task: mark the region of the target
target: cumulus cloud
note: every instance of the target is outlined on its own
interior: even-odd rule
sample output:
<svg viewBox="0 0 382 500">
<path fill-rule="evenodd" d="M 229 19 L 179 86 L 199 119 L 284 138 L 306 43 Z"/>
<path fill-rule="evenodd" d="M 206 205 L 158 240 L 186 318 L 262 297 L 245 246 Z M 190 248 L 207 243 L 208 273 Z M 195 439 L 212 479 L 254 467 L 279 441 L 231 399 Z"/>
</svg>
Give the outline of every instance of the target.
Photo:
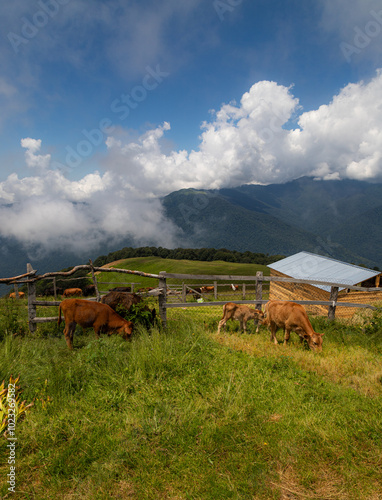
<svg viewBox="0 0 382 500">
<path fill-rule="evenodd" d="M 247 183 L 259 183 L 263 184 L 285 182 L 307 174 L 321 179 L 337 179 L 350 178 L 374 181 L 382 178 L 381 148 L 382 144 L 382 72 L 378 71 L 375 77 L 369 82 L 360 82 L 348 85 L 339 92 L 329 104 L 322 105 L 319 109 L 297 115 L 300 111 L 299 100 L 291 94 L 293 89 L 267 81 L 257 82 L 242 97 L 239 104 L 235 103 L 225 104 L 213 114 L 214 121 L 203 123 L 199 149 L 195 151 L 173 151 L 165 154 L 161 145 L 162 136 L 171 128 L 168 123 L 147 132 L 135 142 L 124 142 L 122 138 L 110 137 L 106 141 L 109 151 L 106 168 L 131 175 L 134 180 L 134 187 L 141 191 L 145 189 L 155 195 L 162 195 L 186 187 L 211 189 L 236 186 Z"/>
<path fill-rule="evenodd" d="M 321 179 L 341 179 L 348 178 L 372 181 L 382 181 L 382 71 L 378 71 L 373 80 L 346 85 L 329 103 L 309 112 L 302 112 L 298 98 L 293 95 L 293 89 L 268 81 L 262 81 L 255 84 L 243 95 L 239 103 L 231 102 L 212 112 L 212 120 L 202 124 L 199 149 L 190 151 L 170 151 L 163 144 L 164 137 L 170 130 L 170 124 L 166 122 L 133 140 L 130 134 L 120 129 L 106 139 L 107 153 L 102 167 L 104 171 L 96 171 L 74 181 L 52 167 L 51 154 L 41 154 L 42 144 L 40 139 L 24 138 L 21 142 L 27 164 L 34 174 L 20 179 L 15 173 L 0 183 L 0 235 L 13 237 L 29 245 L 43 244 L 50 248 L 81 250 L 93 248 L 103 241 L 112 241 L 116 244 L 128 236 L 132 236 L 137 244 L 153 244 L 170 247 L 179 244 L 177 231 L 164 216 L 159 197 L 182 188 L 214 189 L 252 183 L 264 184 L 285 182 L 306 175 Z"/>
</svg>

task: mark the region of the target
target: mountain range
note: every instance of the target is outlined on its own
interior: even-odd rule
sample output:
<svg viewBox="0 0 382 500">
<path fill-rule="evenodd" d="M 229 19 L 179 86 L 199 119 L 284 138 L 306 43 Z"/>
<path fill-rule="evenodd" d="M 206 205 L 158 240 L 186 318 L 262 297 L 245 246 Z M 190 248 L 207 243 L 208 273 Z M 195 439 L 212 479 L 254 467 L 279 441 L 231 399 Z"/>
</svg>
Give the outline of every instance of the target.
<svg viewBox="0 0 382 500">
<path fill-rule="evenodd" d="M 328 256 L 348 262 L 374 267 L 382 267 L 382 184 L 373 184 L 357 180 L 325 181 L 304 177 L 284 184 L 260 185 L 245 185 L 241 187 L 211 191 L 181 190 L 170 194 L 162 200 L 168 217 L 182 230 L 185 245 L 196 247 L 224 247 L 237 250 L 289 255 L 304 250 Z"/>
<path fill-rule="evenodd" d="M 284 184 L 252 185 L 216 190 L 203 190 L 185 189 L 171 193 L 163 198 L 162 202 L 166 215 L 179 229 L 179 247 L 190 248 L 226 248 L 230 250 L 258 252 L 272 254 L 290 255 L 303 250 L 329 256 L 346 262 L 382 268 L 382 183 L 373 184 L 357 180 L 325 181 L 304 177 Z M 30 262 L 40 272 L 55 271 L 71 265 L 86 263 L 98 256 L 119 249 L 110 247 L 108 242 L 93 252 L 76 255 L 72 253 L 58 252 L 33 257 L 15 241 L 4 238 L 0 240 L 0 277 L 14 276 L 26 272 L 26 263 Z M 135 245 L 130 235 L 126 235 L 126 239 L 120 246 L 142 246 L 141 242 Z"/>
</svg>

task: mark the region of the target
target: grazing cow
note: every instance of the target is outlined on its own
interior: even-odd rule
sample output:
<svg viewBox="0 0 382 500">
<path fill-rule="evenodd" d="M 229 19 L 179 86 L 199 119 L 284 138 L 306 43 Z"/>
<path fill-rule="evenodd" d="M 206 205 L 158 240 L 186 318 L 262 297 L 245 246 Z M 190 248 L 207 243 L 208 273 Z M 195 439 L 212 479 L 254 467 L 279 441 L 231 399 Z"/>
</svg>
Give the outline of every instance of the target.
<svg viewBox="0 0 382 500">
<path fill-rule="evenodd" d="M 187 289 L 187 294 L 192 294 L 194 299 L 196 300 L 201 297 L 202 292 L 200 287 L 193 287 L 195 288 L 191 288 Z"/>
<path fill-rule="evenodd" d="M 130 286 L 128 287 L 124 287 L 120 286 L 122 287 L 116 287 L 108 290 L 111 292 L 111 291 L 122 292 L 131 292 L 131 288 Z"/>
<path fill-rule="evenodd" d="M 61 310 L 64 316 L 65 324 L 64 335 L 69 349 L 73 349 L 73 336 L 77 324 L 84 328 L 93 327 L 96 337 L 99 338 L 101 332 L 108 333 L 109 337 L 115 331 L 122 335 L 123 339 L 130 339 L 133 328 L 133 323 L 124 319 L 119 315 L 108 305 L 81 299 L 67 299 L 60 303 L 59 309 L 58 326 L 61 322 Z"/>
<path fill-rule="evenodd" d="M 257 326 L 256 333 L 258 333 L 259 327 L 259 323 L 262 323 L 264 316 L 263 312 L 260 310 L 251 308 L 245 305 L 240 304 L 236 304 L 232 302 L 227 302 L 223 307 L 223 318 L 219 321 L 218 328 L 218 335 L 222 327 L 225 329 L 226 322 L 230 319 L 240 321 L 240 330 L 247 332 L 246 325 L 247 325 L 247 321 L 253 319 Z"/>
<path fill-rule="evenodd" d="M 88 296 L 95 295 L 96 291 L 95 286 L 94 284 L 89 284 L 83 287 L 83 294 L 84 296 Z"/>
<path fill-rule="evenodd" d="M 310 348 L 317 352 L 322 351 L 323 335 L 314 331 L 303 306 L 294 302 L 271 300 L 265 305 L 265 312 L 266 318 L 265 323 L 270 327 L 271 335 L 271 341 L 277 344 L 276 333 L 277 329 L 284 328 L 284 346 L 290 338 L 290 332 L 295 331 L 299 336 L 301 341 L 306 340 Z"/>
<path fill-rule="evenodd" d="M 138 295 L 133 293 L 119 292 L 110 292 L 101 298 L 101 303 L 109 305 L 113 310 L 116 310 L 118 306 L 123 306 L 126 310 L 130 310 L 131 306 L 142 302 L 143 298 Z M 153 325 L 155 320 L 156 314 L 155 308 L 151 310 L 146 305 L 143 309 L 151 312 L 151 317 L 149 320 L 150 324 Z"/>
<path fill-rule="evenodd" d="M 134 293 L 120 292 L 116 291 L 112 291 L 107 294 L 101 298 L 101 303 L 109 305 L 114 311 L 118 305 L 125 307 L 128 311 L 133 304 L 137 304 L 141 302 L 142 298 L 138 295 Z"/>
<path fill-rule="evenodd" d="M 67 297 L 82 296 L 83 294 L 81 288 L 67 288 L 69 289 L 65 289 L 62 295 L 63 297 Z"/>
<path fill-rule="evenodd" d="M 16 292 L 11 292 L 9 295 L 10 298 L 17 298 Z M 21 298 L 19 299 L 24 298 L 25 294 L 25 293 L 20 291 L 19 293 L 18 291 L 18 297 Z"/>
<path fill-rule="evenodd" d="M 49 287 L 45 289 L 43 293 L 43 296 L 54 296 L 54 287 Z M 56 287 L 56 294 L 61 294 L 63 293 L 63 289 L 59 287 Z"/>
<path fill-rule="evenodd" d="M 204 286 L 202 287 L 201 288 L 201 293 L 206 293 L 213 292 L 214 290 L 214 286 Z"/>
<path fill-rule="evenodd" d="M 235 291 L 236 291 L 240 288 L 238 287 L 240 286 L 232 284 L 230 285 L 232 290 Z"/>
</svg>

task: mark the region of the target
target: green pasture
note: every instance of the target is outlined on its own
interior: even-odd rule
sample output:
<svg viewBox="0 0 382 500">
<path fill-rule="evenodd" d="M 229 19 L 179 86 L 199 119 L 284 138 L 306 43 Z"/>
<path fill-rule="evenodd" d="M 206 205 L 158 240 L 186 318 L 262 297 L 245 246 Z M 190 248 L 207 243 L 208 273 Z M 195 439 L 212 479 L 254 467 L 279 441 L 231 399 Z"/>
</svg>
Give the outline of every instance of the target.
<svg viewBox="0 0 382 500">
<path fill-rule="evenodd" d="M 217 335 L 218 308 L 207 308 L 208 314 L 201 318 L 189 308 L 183 311 L 173 310 L 166 332 L 156 328 L 149 332 L 139 329 L 130 343 L 114 335 L 96 340 L 92 331 L 76 329 L 73 353 L 68 350 L 61 331 L 51 324 L 34 337 L 5 335 L 0 344 L 0 381 L 19 375 L 22 400 L 33 405 L 16 426 L 16 498 L 31 499 L 118 499 L 284 499 L 288 498 L 343 499 L 379 499 L 382 494 L 382 356 L 381 315 L 376 315 L 367 323 L 348 325 L 341 323 L 328 324 L 324 319 L 312 319 L 316 330 L 326 333 L 322 354 L 314 354 L 292 336 L 290 346 L 272 345 L 264 328 L 257 334 L 240 335 L 236 323 L 230 323 L 225 334 Z M 0 497 L 7 498 L 8 442 L 1 436 Z"/>
<path fill-rule="evenodd" d="M 63 327 L 53 323 L 40 324 L 32 337 L 28 332 L 26 299 L 18 301 L 2 299 L 0 303 L 0 380 L 6 388 L 11 377 L 20 376 L 17 392 L 20 401 L 34 404 L 16 423 L 16 493 L 8 492 L 9 452 L 7 435 L 0 435 L 0 498 L 41 499 L 69 499 L 270 500 L 302 499 L 375 500 L 382 498 L 382 311 L 360 313 L 352 322 L 336 321 L 330 323 L 324 318 L 311 318 L 315 330 L 324 334 L 323 353 L 314 354 L 292 334 L 289 346 L 271 344 L 269 333 L 263 326 L 256 335 L 253 322 L 248 323 L 248 335 L 239 333 L 237 323 L 228 322 L 226 332 L 217 335 L 217 325 L 222 313 L 221 307 L 193 307 L 169 309 L 167 330 L 158 326 L 149 331 L 138 326 L 130 343 L 115 335 L 96 340 L 93 331 L 77 328 L 74 338 L 74 351 L 70 352 L 63 337 Z M 234 274 L 233 266 L 239 275 L 255 274 L 260 266 L 233 264 L 206 263 L 190 261 L 181 271 L 173 262 L 154 258 L 139 258 L 117 266 L 156 274 L 160 271 L 206 274 Z M 153 285 L 140 277 L 105 273 L 98 278 L 107 281 L 138 279 L 142 287 Z M 57 307 L 39 307 L 38 315 L 57 316 Z M 0 417 L 6 410 L 6 398 L 0 391 Z"/>
<path fill-rule="evenodd" d="M 256 264 L 246 264 L 230 263 L 222 261 L 205 262 L 189 260 L 178 260 L 164 259 L 157 257 L 138 257 L 115 262 L 111 267 L 141 271 L 150 274 L 159 274 L 162 270 L 169 273 L 188 274 L 224 275 L 255 276 L 257 271 L 262 271 L 265 275 L 269 275 L 270 271 L 267 266 Z M 96 276 L 100 291 L 105 291 L 109 288 L 127 283 L 133 283 L 140 287 L 157 286 L 157 281 L 150 278 L 122 273 L 102 272 Z M 180 284 L 179 280 L 174 280 L 168 279 L 169 286 Z M 111 285 L 102 285 L 106 282 L 112 282 L 117 284 Z"/>
</svg>

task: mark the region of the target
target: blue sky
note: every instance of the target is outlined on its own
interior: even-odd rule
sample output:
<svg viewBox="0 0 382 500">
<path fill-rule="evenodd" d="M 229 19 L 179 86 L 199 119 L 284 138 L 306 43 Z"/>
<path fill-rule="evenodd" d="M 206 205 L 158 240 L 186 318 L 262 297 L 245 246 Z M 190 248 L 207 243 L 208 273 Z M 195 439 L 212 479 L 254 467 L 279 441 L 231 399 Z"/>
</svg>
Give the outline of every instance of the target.
<svg viewBox="0 0 382 500">
<path fill-rule="evenodd" d="M 175 0 L 153 1 L 17 0 L 0 5 L 1 42 L 0 59 L 0 152 L 2 169 L 0 175 L 0 237 L 15 237 L 27 245 L 36 243 L 27 226 L 45 210 L 62 219 L 60 233 L 52 228 L 53 221 L 39 221 L 40 235 L 46 233 L 47 246 L 61 244 L 61 232 L 69 229 L 71 217 L 90 227 L 89 241 L 96 242 L 109 232 L 116 240 L 128 231 L 143 242 L 162 227 L 165 235 L 173 232 L 160 210 L 158 198 L 182 187 L 217 188 L 250 183 L 285 182 L 306 174 L 321 179 L 351 178 L 372 181 L 381 181 L 382 105 L 382 2 L 367 0 Z M 147 214 L 146 223 L 112 217 L 120 211 Z M 91 215 L 103 199 L 98 218 Z M 78 206 L 87 205 L 90 210 L 78 212 Z M 155 210 L 157 214 L 149 224 L 147 218 Z M 38 203 L 41 211 L 30 209 Z"/>
</svg>

